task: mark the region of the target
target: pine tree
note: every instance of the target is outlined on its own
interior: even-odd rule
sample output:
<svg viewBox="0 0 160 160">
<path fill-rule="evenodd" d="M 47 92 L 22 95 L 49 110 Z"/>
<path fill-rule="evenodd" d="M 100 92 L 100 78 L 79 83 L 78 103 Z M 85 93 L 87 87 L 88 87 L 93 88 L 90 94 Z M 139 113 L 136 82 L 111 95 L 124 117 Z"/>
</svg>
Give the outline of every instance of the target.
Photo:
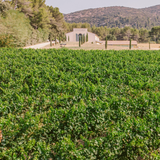
<svg viewBox="0 0 160 160">
<path fill-rule="evenodd" d="M 19 11 L 24 13 L 27 17 L 32 17 L 33 15 L 33 11 L 31 5 L 32 5 L 30 1 L 28 0 L 18 0 L 16 1 L 17 5 L 16 3 L 17 9 L 18 11 L 19 9 Z"/>
<path fill-rule="evenodd" d="M 0 15 L 5 16 L 6 16 L 6 12 L 11 9 L 11 5 L 7 2 L 0 0 Z"/>
<path fill-rule="evenodd" d="M 48 6 L 49 12 L 50 10 L 51 16 L 50 21 L 51 29 L 54 29 L 57 34 L 59 34 L 63 32 L 65 32 L 65 26 L 66 28 L 63 14 L 59 12 L 59 8 L 55 7 L 57 8 L 53 8 L 51 5 L 49 8 Z"/>
<path fill-rule="evenodd" d="M 79 47 L 81 47 L 81 36 L 79 36 Z"/>
<path fill-rule="evenodd" d="M 129 48 L 130 50 L 132 46 L 131 43 L 131 39 L 130 37 L 130 43 Z"/>
<path fill-rule="evenodd" d="M 105 49 L 107 49 L 108 41 L 107 40 L 107 36 L 106 38 L 105 45 Z"/>
<path fill-rule="evenodd" d="M 81 44 L 83 44 L 82 34 L 81 36 L 80 34 L 81 40 Z"/>
<path fill-rule="evenodd" d="M 84 42 L 84 35 L 82 35 L 82 45 Z"/>
<path fill-rule="evenodd" d="M 86 42 L 88 42 L 88 32 L 86 35 Z"/>
</svg>

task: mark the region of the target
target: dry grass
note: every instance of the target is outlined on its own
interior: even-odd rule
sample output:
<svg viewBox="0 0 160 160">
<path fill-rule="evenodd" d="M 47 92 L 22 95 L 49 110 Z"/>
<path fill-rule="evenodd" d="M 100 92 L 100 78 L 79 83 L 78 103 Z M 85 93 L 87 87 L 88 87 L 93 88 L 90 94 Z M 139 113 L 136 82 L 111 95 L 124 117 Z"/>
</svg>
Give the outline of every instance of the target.
<svg viewBox="0 0 160 160">
<path fill-rule="evenodd" d="M 65 48 L 79 50 L 79 49 L 90 50 L 105 50 L 105 46 L 103 42 L 103 44 L 98 44 L 94 43 L 92 44 L 88 42 L 82 45 L 80 46 L 82 47 L 79 47 L 79 43 L 77 42 L 65 42 L 66 45 Z M 137 46 L 132 47 L 132 50 L 149 50 L 149 44 L 147 43 L 141 43 L 136 47 Z M 108 46 L 108 48 L 106 49 L 111 50 L 128 50 L 129 48 L 129 46 Z M 160 48 L 160 44 L 151 44 L 151 50 L 159 50 Z M 42 48 L 47 49 L 54 48 L 59 49 L 60 47 L 61 49 L 60 44 L 58 44 L 56 45 L 51 47 L 48 45 Z"/>
</svg>

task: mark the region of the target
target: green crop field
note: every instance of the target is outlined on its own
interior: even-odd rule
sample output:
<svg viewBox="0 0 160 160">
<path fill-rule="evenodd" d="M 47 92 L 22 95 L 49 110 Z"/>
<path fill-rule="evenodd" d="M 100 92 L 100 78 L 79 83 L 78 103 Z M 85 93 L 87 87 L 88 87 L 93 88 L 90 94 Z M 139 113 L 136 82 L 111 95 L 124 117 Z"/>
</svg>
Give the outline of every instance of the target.
<svg viewBox="0 0 160 160">
<path fill-rule="evenodd" d="M 16 49 L 0 49 L 0 131 L 2 131 L 2 140 L 0 144 L 0 159 L 5 160 L 26 160 L 30 159 L 35 160 L 47 160 L 51 159 L 56 160 L 120 160 L 160 159 L 160 51 L 105 51 L 93 50 L 89 51 L 79 50 L 70 50 L 64 49 L 56 50 L 52 49 L 48 50 Z"/>
</svg>

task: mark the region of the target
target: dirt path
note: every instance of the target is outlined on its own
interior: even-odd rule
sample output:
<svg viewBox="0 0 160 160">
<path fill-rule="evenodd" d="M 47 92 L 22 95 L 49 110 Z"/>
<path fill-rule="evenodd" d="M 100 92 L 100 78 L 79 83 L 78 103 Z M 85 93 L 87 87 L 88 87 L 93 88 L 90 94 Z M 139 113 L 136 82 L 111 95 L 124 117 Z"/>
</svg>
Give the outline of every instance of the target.
<svg viewBox="0 0 160 160">
<path fill-rule="evenodd" d="M 32 48 L 33 49 L 39 49 L 43 48 L 48 45 L 50 45 L 50 42 L 44 42 L 46 43 L 42 43 L 30 46 L 24 47 L 24 49 Z"/>
<path fill-rule="evenodd" d="M 97 49 L 104 50 L 105 48 L 104 44 L 99 44 L 101 45 L 88 43 L 83 44 L 80 48 L 78 42 L 72 43 L 71 42 L 67 42 L 65 47 L 69 49 L 82 49 L 86 50 Z M 42 43 L 30 46 L 24 47 L 25 49 L 29 48 L 36 49 L 47 49 L 54 48 L 58 49 L 61 48 L 59 44 L 55 45 L 52 47 L 50 47 L 50 42 L 44 42 L 46 43 Z M 137 44 L 139 45 L 135 48 L 132 48 L 132 50 L 149 50 L 149 44 L 147 43 L 145 44 Z M 109 51 L 110 49 L 119 50 L 126 50 L 130 49 L 128 47 L 118 46 L 108 46 Z M 151 44 L 151 50 L 160 50 L 160 44 Z M 54 41 L 51 42 L 55 43 Z"/>
</svg>

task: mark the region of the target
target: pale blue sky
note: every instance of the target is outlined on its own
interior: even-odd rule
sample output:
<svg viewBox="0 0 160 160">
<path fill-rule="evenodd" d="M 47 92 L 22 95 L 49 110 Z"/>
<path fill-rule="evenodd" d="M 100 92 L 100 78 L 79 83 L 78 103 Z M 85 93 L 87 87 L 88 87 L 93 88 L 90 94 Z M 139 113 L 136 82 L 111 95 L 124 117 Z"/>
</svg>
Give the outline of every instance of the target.
<svg viewBox="0 0 160 160">
<path fill-rule="evenodd" d="M 59 8 L 61 13 L 69 13 L 85 9 L 94 8 L 104 7 L 113 6 L 122 6 L 136 8 L 143 8 L 151 6 L 158 5 L 160 4 L 160 0 L 46 0 L 46 4 L 50 6 L 57 7 Z"/>
</svg>

